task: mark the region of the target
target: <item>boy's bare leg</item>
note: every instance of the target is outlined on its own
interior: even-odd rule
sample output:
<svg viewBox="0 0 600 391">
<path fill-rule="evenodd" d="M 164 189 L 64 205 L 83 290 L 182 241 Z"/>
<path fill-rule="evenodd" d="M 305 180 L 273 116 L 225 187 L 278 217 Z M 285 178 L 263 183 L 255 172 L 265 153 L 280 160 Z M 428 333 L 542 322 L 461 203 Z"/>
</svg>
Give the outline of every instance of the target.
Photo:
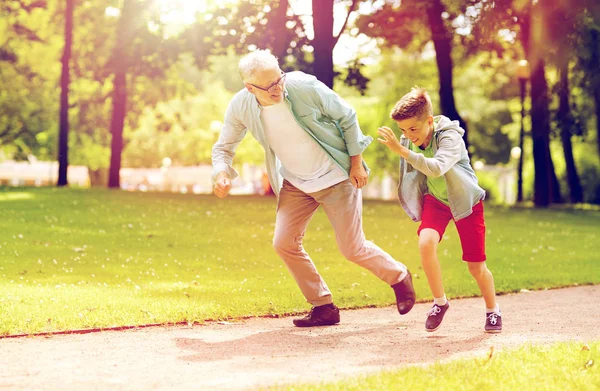
<svg viewBox="0 0 600 391">
<path fill-rule="evenodd" d="M 490 309 L 495 308 L 496 304 L 496 300 L 495 287 L 493 276 L 491 272 L 487 267 L 486 262 L 468 262 L 469 270 L 471 274 L 476 280 L 484 299 L 486 304 L 486 308 Z"/>
<path fill-rule="evenodd" d="M 441 269 L 437 256 L 437 247 L 440 239 L 440 235 L 435 229 L 425 228 L 421 230 L 419 237 L 419 249 L 423 268 L 428 280 L 429 285 L 433 295 L 436 298 L 441 298 L 445 296 L 443 285 Z"/>
</svg>

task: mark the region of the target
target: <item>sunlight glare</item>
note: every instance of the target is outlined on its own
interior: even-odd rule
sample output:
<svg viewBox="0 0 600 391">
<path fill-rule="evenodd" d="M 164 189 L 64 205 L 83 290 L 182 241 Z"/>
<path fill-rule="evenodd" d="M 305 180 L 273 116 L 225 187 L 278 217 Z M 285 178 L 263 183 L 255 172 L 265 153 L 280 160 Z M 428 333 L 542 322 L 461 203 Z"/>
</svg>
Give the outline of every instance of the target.
<svg viewBox="0 0 600 391">
<path fill-rule="evenodd" d="M 157 0 L 161 15 L 160 19 L 162 23 L 169 25 L 169 24 L 176 25 L 189 25 L 195 22 L 197 13 L 205 13 L 207 10 L 207 0 Z"/>
</svg>

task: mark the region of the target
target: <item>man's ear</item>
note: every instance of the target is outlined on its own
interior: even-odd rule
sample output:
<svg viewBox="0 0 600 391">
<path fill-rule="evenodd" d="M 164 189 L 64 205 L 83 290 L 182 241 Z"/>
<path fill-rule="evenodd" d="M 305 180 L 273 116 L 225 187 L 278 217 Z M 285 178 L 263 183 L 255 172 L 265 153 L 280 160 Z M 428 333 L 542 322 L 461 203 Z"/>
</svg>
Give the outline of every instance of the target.
<svg viewBox="0 0 600 391">
<path fill-rule="evenodd" d="M 251 84 L 245 83 L 244 84 L 245 88 L 251 93 L 253 93 L 253 86 L 249 85 Z"/>
</svg>

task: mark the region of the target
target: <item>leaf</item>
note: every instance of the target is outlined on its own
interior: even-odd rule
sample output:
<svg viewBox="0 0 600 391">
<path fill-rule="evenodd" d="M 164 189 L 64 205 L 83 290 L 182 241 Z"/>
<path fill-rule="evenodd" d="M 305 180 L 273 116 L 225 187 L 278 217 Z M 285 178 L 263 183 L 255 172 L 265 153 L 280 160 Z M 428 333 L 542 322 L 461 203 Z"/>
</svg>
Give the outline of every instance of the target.
<svg viewBox="0 0 600 391">
<path fill-rule="evenodd" d="M 494 346 L 490 346 L 490 349 L 488 355 L 488 360 L 491 360 L 493 355 L 494 350 Z"/>
</svg>

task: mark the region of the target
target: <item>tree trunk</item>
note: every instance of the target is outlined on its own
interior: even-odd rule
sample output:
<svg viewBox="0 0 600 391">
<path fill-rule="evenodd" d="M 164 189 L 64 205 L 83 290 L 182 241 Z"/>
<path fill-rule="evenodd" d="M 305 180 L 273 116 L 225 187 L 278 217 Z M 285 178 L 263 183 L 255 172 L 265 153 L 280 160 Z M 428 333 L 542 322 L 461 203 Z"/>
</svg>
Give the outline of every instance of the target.
<svg viewBox="0 0 600 391">
<path fill-rule="evenodd" d="M 600 85 L 598 85 L 594 87 L 593 96 L 595 105 L 596 125 L 596 136 L 598 156 L 600 160 Z"/>
<path fill-rule="evenodd" d="M 110 131 L 112 136 L 111 143 L 111 155 L 108 186 L 110 188 L 120 188 L 120 179 L 121 157 L 123 146 L 123 131 L 126 112 L 127 91 L 126 84 L 126 73 L 125 69 L 119 69 L 115 74 L 112 101 L 112 115 Z"/>
<path fill-rule="evenodd" d="M 287 11 L 289 7 L 289 3 L 288 0 L 279 0 L 277 4 L 272 12 L 272 16 L 269 20 L 268 36 L 266 38 L 265 46 L 271 48 L 273 54 L 280 60 L 280 64 L 283 64 L 286 54 L 287 56 L 288 42 L 280 37 L 286 37 L 286 34 Z"/>
<path fill-rule="evenodd" d="M 120 188 L 120 180 L 121 158 L 123 146 L 123 131 L 127 108 L 127 76 L 129 61 L 129 56 L 127 49 L 133 40 L 133 34 L 132 19 L 135 13 L 134 6 L 134 0 L 124 0 L 123 7 L 117 27 L 117 39 L 112 57 L 114 72 L 112 103 L 112 116 L 110 128 L 111 136 L 111 156 L 108 183 L 108 188 Z"/>
<path fill-rule="evenodd" d="M 598 156 L 600 160 L 600 77 L 596 74 L 591 75 L 592 83 L 592 94 L 595 106 L 596 126 L 596 136 Z M 590 33 L 591 35 L 591 42 L 590 49 L 592 53 L 591 60 L 591 69 L 596 69 L 600 68 L 600 55 L 599 51 L 600 43 L 599 34 L 597 30 L 591 29 Z"/>
<path fill-rule="evenodd" d="M 73 19 L 74 7 L 74 0 L 67 0 L 65 12 L 65 29 L 64 33 L 65 41 L 63 55 L 61 60 L 62 64 L 60 101 L 59 120 L 58 160 L 59 165 L 57 186 L 64 186 L 68 185 L 67 168 L 68 170 L 68 149 L 69 127 L 68 115 L 69 113 L 69 95 L 70 73 L 70 64 L 72 49 Z"/>
<path fill-rule="evenodd" d="M 440 106 L 442 114 L 453 120 L 458 120 L 461 126 L 465 131 L 463 139 L 467 148 L 469 147 L 467 125 L 457 111 L 453 94 L 453 63 L 451 55 L 452 47 L 452 36 L 446 27 L 442 18 L 442 13 L 447 12 L 440 0 L 427 0 L 426 9 L 428 20 L 432 35 L 432 39 L 436 53 L 436 61 L 438 70 L 440 87 L 439 91 L 440 101 Z"/>
<path fill-rule="evenodd" d="M 559 123 L 561 128 L 560 131 L 566 166 L 567 179 L 570 192 L 570 199 L 572 203 L 579 203 L 583 202 L 583 193 L 573 154 L 571 138 L 572 136 L 572 114 L 570 109 L 569 96 L 570 92 L 569 88 L 568 71 L 568 61 L 564 61 L 560 66 L 559 112 L 558 113 Z"/>
<path fill-rule="evenodd" d="M 550 153 L 550 116 L 549 111 L 548 88 L 545 76 L 545 66 L 544 61 L 538 58 L 536 61 L 529 61 L 532 65 L 531 80 L 531 98 L 532 102 L 531 115 L 532 128 L 531 130 L 533 145 L 533 154 L 535 172 L 534 187 L 534 204 L 539 207 L 546 207 L 552 202 L 560 202 L 560 194 L 557 190 L 558 181 L 554 172 L 553 165 Z"/>
<path fill-rule="evenodd" d="M 524 145 L 525 131 L 524 127 L 525 109 L 525 101 L 527 85 L 527 80 L 524 78 L 519 79 L 520 89 L 520 94 L 521 112 L 520 123 L 519 146 L 520 152 L 518 164 L 518 170 L 517 193 L 517 203 L 521 203 L 523 200 L 523 173 L 524 151 Z"/>
<path fill-rule="evenodd" d="M 334 79 L 335 75 L 334 71 L 332 55 L 336 40 L 333 34 L 333 25 L 334 19 L 333 15 L 334 5 L 334 0 L 312 0 L 312 6 L 314 37 L 312 44 L 314 51 L 313 73 L 318 79 L 330 88 L 333 88 Z"/>
</svg>

